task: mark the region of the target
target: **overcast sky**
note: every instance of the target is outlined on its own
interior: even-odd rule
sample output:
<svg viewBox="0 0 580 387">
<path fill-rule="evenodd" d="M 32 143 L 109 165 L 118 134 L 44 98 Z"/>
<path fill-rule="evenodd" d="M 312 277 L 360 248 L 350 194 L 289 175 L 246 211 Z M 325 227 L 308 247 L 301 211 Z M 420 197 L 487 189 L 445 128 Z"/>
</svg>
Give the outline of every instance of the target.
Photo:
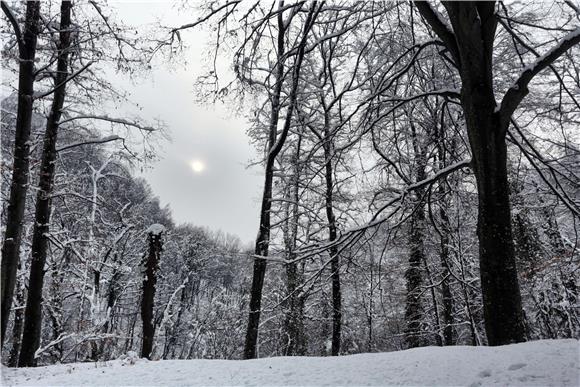
<svg viewBox="0 0 580 387">
<path fill-rule="evenodd" d="M 189 222 L 195 225 L 205 226 L 238 235 L 245 242 L 251 242 L 255 237 L 258 225 L 258 200 L 262 187 L 262 170 L 258 167 L 246 169 L 248 162 L 257 156 L 246 135 L 247 124 L 243 118 L 233 116 L 229 108 L 222 106 L 200 106 L 196 104 L 193 89 L 194 80 L 202 71 L 202 63 L 208 40 L 206 33 L 198 29 L 181 35 L 189 47 L 184 56 L 187 64 L 184 68 L 181 63 L 173 63 L 175 66 L 155 65 L 152 73 L 134 85 L 130 82 L 123 82 L 124 86 L 131 94 L 131 100 L 143 106 L 142 116 L 147 119 L 158 117 L 166 122 L 172 140 L 162 145 L 161 160 L 155 163 L 144 175 L 163 204 L 170 204 L 176 223 Z M 178 9 L 167 3 L 159 2 L 125 2 L 110 2 L 117 11 L 117 16 L 127 24 L 138 25 L 151 22 L 158 17 L 163 25 L 172 26 L 196 20 L 196 13 Z"/>
</svg>

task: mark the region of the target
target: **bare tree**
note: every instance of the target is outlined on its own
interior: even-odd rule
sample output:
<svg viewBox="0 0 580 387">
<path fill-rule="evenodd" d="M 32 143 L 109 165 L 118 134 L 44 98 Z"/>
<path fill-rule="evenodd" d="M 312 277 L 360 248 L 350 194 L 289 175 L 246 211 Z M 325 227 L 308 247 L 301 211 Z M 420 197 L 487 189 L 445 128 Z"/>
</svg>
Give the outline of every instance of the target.
<svg viewBox="0 0 580 387">
<path fill-rule="evenodd" d="M 535 76 L 548 67 L 574 45 L 580 43 L 580 27 L 562 38 L 559 43 L 525 69 L 505 94 L 498 105 L 495 98 L 493 63 L 494 44 L 498 22 L 495 2 L 463 3 L 443 2 L 451 25 L 447 25 L 439 13 L 427 2 L 419 1 L 415 4 L 426 22 L 444 43 L 459 74 L 462 82 L 460 94 L 473 158 L 473 169 L 476 177 L 479 201 L 478 229 L 480 264 L 486 331 L 489 345 L 498 345 L 524 341 L 525 335 L 520 292 L 515 259 L 507 170 L 507 155 L 506 136 L 512 115 L 528 93 L 528 85 Z"/>
<path fill-rule="evenodd" d="M 280 135 L 277 129 L 280 111 L 280 97 L 285 70 L 283 59 L 287 54 L 284 46 L 286 37 L 286 32 L 292 18 L 296 15 L 294 10 L 290 12 L 289 20 L 284 21 L 282 10 L 277 13 L 277 57 L 275 75 L 274 91 L 272 101 L 267 155 L 266 160 L 264 189 L 260 214 L 260 223 L 258 235 L 256 239 L 254 269 L 249 308 L 249 317 L 244 352 L 244 358 L 249 359 L 257 357 L 257 349 L 258 333 L 261 309 L 262 292 L 267 261 L 263 258 L 268 256 L 268 247 L 270 235 L 270 214 L 272 194 L 273 170 L 276 157 L 282 148 L 289 132 L 296 102 L 300 74 L 309 32 L 320 9 L 317 2 L 313 2 L 303 25 L 303 29 L 298 46 L 295 61 L 292 67 L 292 73 L 288 104 L 285 119 Z M 283 9 L 284 5 L 282 1 L 279 7 Z"/>
<path fill-rule="evenodd" d="M 141 352 L 141 357 L 151 359 L 154 340 L 155 329 L 153 311 L 157 279 L 157 273 L 161 256 L 162 248 L 162 238 L 165 227 L 159 224 L 154 224 L 147 229 L 148 239 L 148 252 L 144 257 L 144 263 L 145 275 L 143 279 L 141 306 L 141 316 L 143 327 L 143 334 Z"/>
<path fill-rule="evenodd" d="M 2 248 L 1 275 L 1 345 L 3 345 L 10 315 L 16 283 L 16 276 L 19 260 L 24 213 L 29 180 L 29 159 L 30 145 L 29 140 L 31 128 L 34 91 L 35 70 L 34 65 L 36 53 L 37 38 L 40 28 L 39 24 L 40 16 L 40 2 L 32 1 L 26 3 L 26 16 L 23 31 L 6 3 L 2 0 L 1 5 L 2 9 L 11 23 L 17 40 L 19 58 L 18 103 L 16 130 L 14 145 L 14 160 L 10 193 L 6 218 L 6 228 Z"/>
<path fill-rule="evenodd" d="M 56 147 L 59 125 L 66 93 L 65 89 L 68 79 L 70 47 L 71 43 L 71 17 L 72 1 L 62 1 L 61 6 L 61 13 L 58 49 L 57 69 L 54 82 L 55 87 L 53 100 L 45 134 L 39 185 L 39 190 L 37 196 L 32 247 L 32 257 L 23 332 L 23 337 L 19 361 L 19 367 L 28 367 L 36 365 L 36 358 L 35 353 L 40 344 L 42 321 L 42 296 L 44 280 L 44 268 L 46 260 L 48 244 L 47 233 L 49 229 L 50 221 L 51 194 L 55 171 Z"/>
</svg>

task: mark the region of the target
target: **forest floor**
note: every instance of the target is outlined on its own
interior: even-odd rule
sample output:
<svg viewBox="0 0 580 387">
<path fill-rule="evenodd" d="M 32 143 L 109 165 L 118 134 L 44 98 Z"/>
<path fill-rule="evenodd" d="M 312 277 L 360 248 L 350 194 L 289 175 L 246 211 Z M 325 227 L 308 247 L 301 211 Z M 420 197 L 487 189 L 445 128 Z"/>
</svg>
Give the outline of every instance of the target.
<svg viewBox="0 0 580 387">
<path fill-rule="evenodd" d="M 44 367 L 21 369 L 2 367 L 2 385 L 61 386 L 123 385 L 127 386 L 144 385 L 168 386 L 187 385 L 225 386 L 238 385 L 271 386 L 290 385 L 294 386 L 401 385 L 435 386 L 441 385 L 484 386 L 492 385 L 553 386 L 580 386 L 580 351 L 579 340 L 544 340 L 500 347 L 428 347 L 388 353 L 373 353 L 334 357 L 280 357 L 246 361 L 232 360 L 177 360 L 151 361 L 129 358 L 105 362 L 64 364 Z"/>
</svg>

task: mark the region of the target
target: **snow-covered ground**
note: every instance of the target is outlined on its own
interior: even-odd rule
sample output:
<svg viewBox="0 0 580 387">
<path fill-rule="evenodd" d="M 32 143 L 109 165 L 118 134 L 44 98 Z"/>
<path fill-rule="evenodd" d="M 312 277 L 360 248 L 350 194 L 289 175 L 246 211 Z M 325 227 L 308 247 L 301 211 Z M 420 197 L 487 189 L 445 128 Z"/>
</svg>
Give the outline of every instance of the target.
<svg viewBox="0 0 580 387">
<path fill-rule="evenodd" d="M 210 360 L 180 360 L 154 361 L 138 360 L 133 364 L 125 359 L 102 363 L 80 363 L 25 369 L 2 368 L 2 385 L 66 386 L 117 385 L 147 385 L 166 386 L 189 385 L 257 385 L 343 386 L 348 385 L 417 385 L 426 386 L 451 385 L 478 386 L 482 385 L 561 386 L 580 386 L 579 373 L 579 342 L 575 340 L 546 340 L 499 347 L 428 347 L 397 352 L 365 354 L 337 357 L 283 357 L 244 361 Z"/>
</svg>

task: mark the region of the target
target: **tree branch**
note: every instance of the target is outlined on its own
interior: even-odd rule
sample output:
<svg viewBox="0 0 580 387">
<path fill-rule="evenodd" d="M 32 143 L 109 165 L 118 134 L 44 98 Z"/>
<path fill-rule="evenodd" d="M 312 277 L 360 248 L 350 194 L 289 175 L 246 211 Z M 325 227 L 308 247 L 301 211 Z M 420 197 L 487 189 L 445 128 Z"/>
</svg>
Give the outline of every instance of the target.
<svg viewBox="0 0 580 387">
<path fill-rule="evenodd" d="M 52 89 L 46 92 L 35 94 L 33 97 L 35 99 L 40 99 L 45 97 L 53 93 L 61 87 L 63 86 L 75 78 L 88 68 L 90 66 L 95 62 L 91 61 L 84 66 L 76 72 L 59 84 L 57 85 Z"/>
<path fill-rule="evenodd" d="M 106 121 L 113 123 L 116 123 L 133 127 L 142 130 L 149 132 L 153 132 L 158 130 L 152 127 L 144 126 L 136 122 L 129 121 L 121 118 L 116 118 L 107 116 L 89 115 L 81 115 L 73 117 L 60 121 L 59 124 L 63 124 L 69 122 L 80 119 L 90 119 Z"/>
<path fill-rule="evenodd" d="M 22 39 L 22 33 L 19 25 L 14 15 L 9 7 L 4 0 L 0 2 L 2 9 L 12 26 L 17 40 L 20 55 L 22 55 L 24 48 L 24 43 Z"/>
<path fill-rule="evenodd" d="M 435 10 L 431 6 L 427 1 L 420 0 L 422 1 L 415 1 L 414 4 L 421 15 L 441 40 L 442 40 L 446 47 L 451 53 L 458 67 L 460 67 L 460 58 L 456 40 L 454 33 L 452 31 L 443 20 L 440 14 Z"/>
<path fill-rule="evenodd" d="M 85 141 L 73 143 L 71 144 L 65 145 L 56 149 L 57 152 L 59 152 L 70 149 L 75 147 L 92 144 L 100 144 L 109 142 L 117 140 L 124 140 L 123 138 L 115 135 L 107 137 L 100 139 L 90 139 Z"/>
<path fill-rule="evenodd" d="M 543 70 L 548 67 L 569 49 L 580 42 L 580 27 L 577 28 L 565 36 L 558 44 L 543 55 L 539 57 L 531 64 L 525 67 L 520 76 L 508 90 L 502 100 L 499 111 L 500 115 L 500 121 L 503 127 L 507 128 L 512 115 L 522 101 L 529 92 L 528 87 L 529 82 L 539 73 Z"/>
</svg>

